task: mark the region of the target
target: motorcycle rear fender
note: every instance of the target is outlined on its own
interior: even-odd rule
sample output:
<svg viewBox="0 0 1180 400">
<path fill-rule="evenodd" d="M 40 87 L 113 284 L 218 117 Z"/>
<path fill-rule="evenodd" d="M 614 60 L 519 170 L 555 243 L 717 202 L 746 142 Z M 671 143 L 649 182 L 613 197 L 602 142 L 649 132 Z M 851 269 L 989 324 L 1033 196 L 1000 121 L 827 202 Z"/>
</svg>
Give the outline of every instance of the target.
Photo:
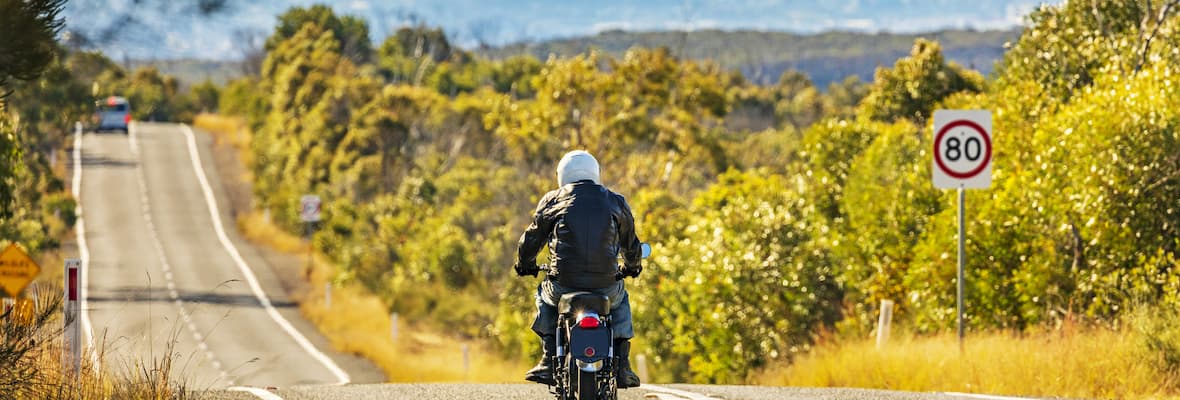
<svg viewBox="0 0 1180 400">
<path fill-rule="evenodd" d="M 570 354 L 577 360 L 587 363 L 591 363 L 607 359 L 613 356 L 613 350 L 612 343 L 613 339 L 610 327 L 606 325 L 597 328 L 587 329 L 583 329 L 575 325 L 569 329 L 570 335 L 569 344 L 566 346 Z M 593 356 L 587 356 L 585 350 L 588 348 L 593 348 Z"/>
</svg>

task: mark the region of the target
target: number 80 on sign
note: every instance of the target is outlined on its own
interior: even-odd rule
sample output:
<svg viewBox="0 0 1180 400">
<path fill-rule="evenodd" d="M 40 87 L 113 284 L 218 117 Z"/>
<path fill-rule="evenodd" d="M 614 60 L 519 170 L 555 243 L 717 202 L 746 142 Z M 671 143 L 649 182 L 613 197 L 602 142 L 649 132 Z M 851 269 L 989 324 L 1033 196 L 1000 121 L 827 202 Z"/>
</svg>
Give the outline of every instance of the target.
<svg viewBox="0 0 1180 400">
<path fill-rule="evenodd" d="M 989 188 L 991 181 L 991 164 L 993 152 L 991 113 L 987 110 L 936 110 L 934 114 L 933 147 L 933 180 L 936 187 L 945 189 L 960 188 Z"/>
</svg>

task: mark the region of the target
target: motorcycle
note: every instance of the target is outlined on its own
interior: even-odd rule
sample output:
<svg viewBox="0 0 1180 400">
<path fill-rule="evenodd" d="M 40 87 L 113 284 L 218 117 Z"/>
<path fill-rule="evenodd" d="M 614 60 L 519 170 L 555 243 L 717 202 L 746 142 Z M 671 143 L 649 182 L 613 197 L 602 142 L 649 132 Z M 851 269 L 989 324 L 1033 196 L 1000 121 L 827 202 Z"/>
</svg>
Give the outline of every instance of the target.
<svg viewBox="0 0 1180 400">
<path fill-rule="evenodd" d="M 617 380 L 619 360 L 615 358 L 614 339 L 611 327 L 610 301 L 607 296 L 584 292 L 576 292 L 563 295 L 558 304 L 558 326 L 556 334 L 556 352 L 549 360 L 554 376 L 555 386 L 550 386 L 550 391 L 559 400 L 617 400 Z M 647 258 L 652 251 L 648 243 L 642 243 L 642 258 Z M 622 280 L 624 275 L 620 272 L 615 279 Z"/>
</svg>

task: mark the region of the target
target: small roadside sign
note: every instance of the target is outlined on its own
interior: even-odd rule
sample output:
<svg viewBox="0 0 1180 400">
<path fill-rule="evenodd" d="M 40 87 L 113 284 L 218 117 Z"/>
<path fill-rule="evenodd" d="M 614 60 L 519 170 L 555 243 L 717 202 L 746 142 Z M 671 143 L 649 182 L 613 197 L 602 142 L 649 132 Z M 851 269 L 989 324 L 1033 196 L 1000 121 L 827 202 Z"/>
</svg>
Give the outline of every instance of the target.
<svg viewBox="0 0 1180 400">
<path fill-rule="evenodd" d="M 40 267 L 18 246 L 14 243 L 10 243 L 0 254 L 0 287 L 2 287 L 9 297 L 17 297 L 24 289 L 40 272 Z"/>
<path fill-rule="evenodd" d="M 302 196 L 301 201 L 300 216 L 303 222 L 317 222 L 321 220 L 321 208 L 322 206 L 320 196 L 310 194 Z"/>
<path fill-rule="evenodd" d="M 993 137 L 991 112 L 987 110 L 936 110 L 933 115 L 934 126 L 933 135 L 933 181 L 936 188 L 945 189 L 984 189 L 990 187 L 992 175 Z"/>
</svg>

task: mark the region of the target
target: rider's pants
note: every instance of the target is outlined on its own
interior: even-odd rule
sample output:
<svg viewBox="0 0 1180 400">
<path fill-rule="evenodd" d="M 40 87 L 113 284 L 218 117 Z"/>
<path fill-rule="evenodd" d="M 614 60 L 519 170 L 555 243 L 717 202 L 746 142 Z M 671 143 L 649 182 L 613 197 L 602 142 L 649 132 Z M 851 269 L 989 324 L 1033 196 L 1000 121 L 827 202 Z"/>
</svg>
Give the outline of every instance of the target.
<svg viewBox="0 0 1180 400">
<path fill-rule="evenodd" d="M 535 297 L 538 314 L 532 326 L 532 330 L 541 336 L 555 335 L 557 327 L 557 310 L 556 306 L 562 295 L 569 293 L 583 291 L 604 295 L 610 299 L 612 332 L 615 339 L 629 339 L 634 337 L 631 312 L 628 295 L 625 289 L 623 281 L 617 281 L 611 286 L 605 288 L 588 290 L 566 288 L 549 279 L 543 279 L 539 285 Z"/>
</svg>

